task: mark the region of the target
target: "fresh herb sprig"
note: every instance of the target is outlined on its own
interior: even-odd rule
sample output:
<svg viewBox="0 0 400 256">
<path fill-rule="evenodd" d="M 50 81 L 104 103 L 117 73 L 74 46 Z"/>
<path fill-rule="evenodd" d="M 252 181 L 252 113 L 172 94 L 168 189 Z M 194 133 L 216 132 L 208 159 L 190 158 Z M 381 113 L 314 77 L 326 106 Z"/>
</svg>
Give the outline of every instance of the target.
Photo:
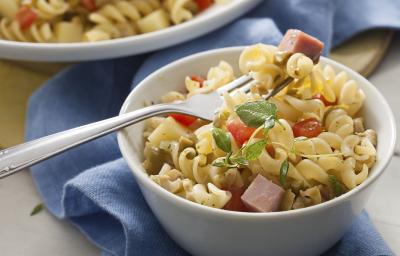
<svg viewBox="0 0 400 256">
<path fill-rule="evenodd" d="M 224 157 L 221 157 L 215 160 L 213 163 L 214 166 L 231 168 L 249 165 L 249 161 L 257 159 L 261 153 L 266 144 L 267 144 L 265 140 L 261 140 L 254 143 L 249 144 L 243 147 L 237 152 L 233 155 L 231 144 L 231 139 L 230 135 L 226 132 L 219 128 L 214 128 L 212 131 L 213 138 L 218 148 L 219 148 L 228 154 Z"/>
<path fill-rule="evenodd" d="M 228 154 L 232 152 L 231 143 L 231 139 L 228 133 L 224 132 L 222 129 L 218 128 L 213 128 L 212 130 L 212 134 L 215 142 L 218 147 L 219 148 Z"/>
<path fill-rule="evenodd" d="M 257 127 L 264 126 L 264 133 L 267 134 L 269 130 L 275 125 L 275 122 L 279 122 L 277 118 L 277 109 L 276 105 L 267 101 L 262 100 L 258 101 L 248 102 L 238 106 L 235 110 L 236 113 L 239 117 L 243 123 L 250 127 L 259 128 Z"/>
<path fill-rule="evenodd" d="M 44 208 L 44 207 L 43 203 L 40 203 L 36 205 L 32 210 L 30 214 L 30 216 L 33 216 L 37 214 L 43 210 Z"/>
<path fill-rule="evenodd" d="M 222 150 L 227 153 L 227 156 L 216 159 L 213 163 L 214 166 L 232 168 L 247 165 L 249 164 L 247 159 L 246 158 L 242 156 L 237 154 L 233 155 L 231 144 L 231 140 L 230 135 L 221 129 L 219 128 L 213 128 L 212 133 L 213 138 L 218 148 Z"/>
<path fill-rule="evenodd" d="M 212 164 L 217 167 L 223 167 L 232 168 L 241 166 L 245 166 L 249 164 L 247 160 L 244 157 L 240 156 L 232 156 L 232 153 L 230 153 L 225 157 L 221 157 L 216 159 Z"/>
<path fill-rule="evenodd" d="M 267 144 L 266 140 L 264 139 L 251 144 L 245 146 L 242 150 L 245 159 L 246 159 L 250 161 L 252 160 L 256 160 L 261 154 L 263 149 L 264 149 Z"/>
<path fill-rule="evenodd" d="M 287 157 L 282 163 L 280 169 L 280 174 L 279 179 L 281 184 L 284 185 L 286 181 L 286 179 L 289 169 L 289 162 Z"/>
<path fill-rule="evenodd" d="M 222 150 L 227 153 L 227 156 L 216 159 L 213 163 L 214 166 L 231 168 L 234 167 L 249 165 L 249 161 L 256 160 L 261 154 L 267 143 L 266 139 L 262 139 L 252 143 L 248 143 L 235 154 L 232 153 L 231 142 L 230 135 L 219 128 L 213 128 L 212 134 L 217 146 Z M 260 127 L 264 130 L 264 134 L 267 134 L 270 129 L 274 127 L 275 123 L 279 122 L 277 118 L 277 109 L 276 105 L 267 101 L 254 101 L 252 102 L 248 102 L 238 106 L 235 111 L 243 123 L 250 127 L 258 128 L 253 135 L 258 132 Z M 249 142 L 252 140 L 252 136 L 249 140 Z"/>
<path fill-rule="evenodd" d="M 269 130 L 274 127 L 276 123 L 283 126 L 279 121 L 277 117 L 277 106 L 273 103 L 266 101 L 262 100 L 260 101 L 248 102 L 241 105 L 237 107 L 235 111 L 243 123 L 251 127 L 258 127 L 263 126 L 264 132 L 267 136 Z M 247 160 L 253 160 L 257 159 L 267 144 L 266 140 L 261 140 L 257 142 L 249 145 L 244 148 L 244 154 Z M 280 180 L 281 184 L 285 183 L 287 174 L 289 169 L 289 163 L 287 158 L 282 163 L 280 169 Z"/>
</svg>

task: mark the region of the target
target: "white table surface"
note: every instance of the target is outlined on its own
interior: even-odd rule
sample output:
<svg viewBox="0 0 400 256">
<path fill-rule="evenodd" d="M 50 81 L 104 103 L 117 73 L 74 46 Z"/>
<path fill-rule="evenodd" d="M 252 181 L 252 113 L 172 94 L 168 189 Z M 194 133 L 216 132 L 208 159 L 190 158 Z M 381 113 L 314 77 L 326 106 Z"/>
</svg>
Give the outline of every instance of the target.
<svg viewBox="0 0 400 256">
<path fill-rule="evenodd" d="M 0 181 L 0 256 L 11 256 L 28 255 L 33 256 L 56 255 L 61 256 L 80 255 L 91 256 L 100 254 L 99 250 L 95 247 L 68 222 L 58 220 L 45 211 L 33 217 L 29 216 L 30 211 L 41 200 L 36 191 L 29 172 L 22 172 Z M 367 206 L 367 210 L 376 226 L 394 252 L 400 256 L 400 157 L 395 155 L 387 170 L 380 180 L 380 184 L 375 191 Z M 387 98 L 396 116 L 399 136 L 400 121 L 400 35 L 397 35 L 383 62 L 370 79 Z M 400 143 L 397 148 L 400 155 Z"/>
</svg>

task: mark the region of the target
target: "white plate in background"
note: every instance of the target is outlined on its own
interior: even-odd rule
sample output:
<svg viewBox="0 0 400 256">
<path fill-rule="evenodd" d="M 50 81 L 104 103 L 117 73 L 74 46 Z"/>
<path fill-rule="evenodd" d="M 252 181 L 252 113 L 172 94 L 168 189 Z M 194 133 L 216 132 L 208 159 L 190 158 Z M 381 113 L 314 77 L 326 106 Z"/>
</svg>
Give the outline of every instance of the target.
<svg viewBox="0 0 400 256">
<path fill-rule="evenodd" d="M 111 58 L 126 56 L 148 52 L 177 44 L 200 36 L 221 27 L 239 17 L 260 3 L 263 0 L 228 0 L 226 4 L 214 5 L 190 21 L 155 32 L 111 40 L 91 43 L 86 42 L 74 43 L 31 43 L 0 40 L 0 58 L 31 61 L 63 62 L 72 61 L 84 61 Z"/>
</svg>

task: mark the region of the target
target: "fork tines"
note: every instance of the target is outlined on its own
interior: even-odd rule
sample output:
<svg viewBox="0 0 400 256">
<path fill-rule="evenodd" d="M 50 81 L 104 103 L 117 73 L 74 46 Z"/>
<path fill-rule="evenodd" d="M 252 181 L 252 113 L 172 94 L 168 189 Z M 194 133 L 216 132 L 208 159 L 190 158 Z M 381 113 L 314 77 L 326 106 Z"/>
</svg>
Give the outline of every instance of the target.
<svg viewBox="0 0 400 256">
<path fill-rule="evenodd" d="M 251 74 L 245 74 L 231 82 L 217 89 L 217 92 L 222 95 L 222 94 L 226 92 L 230 92 L 234 90 L 239 88 L 244 91 L 249 91 L 249 89 L 255 84 L 249 83 L 255 80 Z"/>
<path fill-rule="evenodd" d="M 254 77 L 252 73 L 248 73 L 250 74 L 243 75 L 231 82 L 217 89 L 217 92 L 221 95 L 226 92 L 231 92 L 236 89 L 237 89 L 245 93 L 248 93 L 253 86 L 257 85 L 258 82 L 254 79 Z M 277 94 L 287 86 L 293 81 L 293 77 L 287 77 L 287 78 L 283 80 L 273 89 L 266 95 L 262 97 L 267 100 Z"/>
</svg>

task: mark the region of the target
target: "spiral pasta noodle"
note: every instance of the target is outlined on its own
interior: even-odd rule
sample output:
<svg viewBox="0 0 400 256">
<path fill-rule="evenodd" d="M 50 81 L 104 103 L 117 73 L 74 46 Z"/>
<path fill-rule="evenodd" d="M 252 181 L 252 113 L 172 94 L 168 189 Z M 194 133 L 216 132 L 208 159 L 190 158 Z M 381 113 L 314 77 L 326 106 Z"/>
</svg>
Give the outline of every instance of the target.
<svg viewBox="0 0 400 256">
<path fill-rule="evenodd" d="M 312 60 L 301 53 L 296 53 L 289 57 L 289 58 L 287 62 L 286 69 L 287 74 L 292 77 L 295 78 L 300 79 L 305 77 L 310 74 L 313 68 L 313 64 Z"/>
<path fill-rule="evenodd" d="M 165 3 L 166 8 L 170 11 L 171 15 L 171 20 L 172 20 L 174 24 L 179 24 L 185 21 L 189 20 L 193 18 L 193 9 L 195 8 L 194 3 L 190 0 L 167 0 Z"/>
<path fill-rule="evenodd" d="M 60 16 L 64 14 L 68 11 L 70 7 L 68 3 L 66 1 L 62 0 L 39 0 L 35 1 L 32 1 L 31 6 L 33 10 L 37 13 L 39 18 L 45 20 L 50 20 L 56 17 Z"/>
<path fill-rule="evenodd" d="M 275 63 L 275 53 L 277 52 L 277 48 L 273 46 L 261 44 L 257 44 L 246 48 L 241 55 L 239 61 L 239 67 L 242 73 L 246 73 L 253 72 L 256 78 L 264 89 L 272 89 L 275 85 L 275 81 L 278 76 L 284 76 L 283 72 L 281 67 Z"/>
<path fill-rule="evenodd" d="M 13 18 L 18 11 L 19 7 L 19 1 L 15 0 L 10 0 L 8 1 L 0 1 L 0 14 L 5 18 L 9 18 L 9 19 Z"/>
<path fill-rule="evenodd" d="M 190 200 L 198 203 L 204 205 L 212 207 L 220 208 L 224 205 L 230 200 L 231 196 L 230 192 L 225 191 L 218 188 L 213 183 L 201 184 L 195 184 L 189 179 L 182 179 L 182 174 L 175 169 L 171 169 L 171 167 L 165 164 L 160 171 L 159 175 L 153 175 L 150 177 L 153 181 L 157 183 L 162 187 L 170 192 L 184 197 Z"/>
<path fill-rule="evenodd" d="M 217 66 L 210 68 L 207 74 L 207 79 L 201 85 L 198 81 L 193 81 L 190 77 L 186 77 L 185 80 L 186 89 L 188 90 L 188 96 L 193 96 L 191 95 L 202 93 L 206 93 L 215 90 L 224 85 L 234 80 L 235 78 L 234 73 L 232 68 L 229 64 L 222 60 Z"/>
<path fill-rule="evenodd" d="M 334 109 L 327 113 L 325 117 L 325 126 L 327 130 L 327 131 L 332 132 L 338 135 L 343 138 L 353 133 L 354 131 L 354 126 L 353 119 L 348 115 L 346 111 L 340 108 L 336 109 Z"/>
</svg>

